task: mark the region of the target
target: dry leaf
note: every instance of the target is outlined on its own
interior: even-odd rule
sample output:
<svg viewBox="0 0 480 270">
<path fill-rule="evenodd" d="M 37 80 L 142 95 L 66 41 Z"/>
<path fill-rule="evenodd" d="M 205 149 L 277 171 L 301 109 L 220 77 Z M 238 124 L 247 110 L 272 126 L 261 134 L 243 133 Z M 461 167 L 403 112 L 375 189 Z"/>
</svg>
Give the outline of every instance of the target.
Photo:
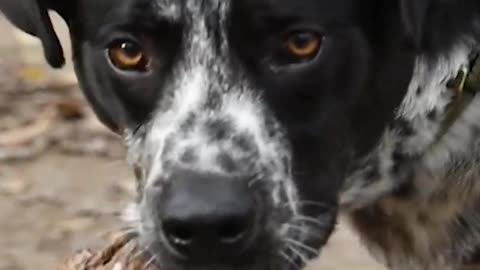
<svg viewBox="0 0 480 270">
<path fill-rule="evenodd" d="M 39 68 L 37 67 L 27 66 L 18 70 L 18 74 L 19 78 L 28 82 L 38 83 L 39 82 L 44 82 L 47 80 L 48 76 L 47 71 L 46 73 L 45 69 Z"/>
<path fill-rule="evenodd" d="M 68 259 L 65 263 L 60 266 L 57 270 L 160 270 L 152 262 L 150 257 L 141 252 L 135 234 L 129 234 L 121 233 L 113 239 L 109 245 L 100 251 L 84 250 L 78 252 Z"/>
<path fill-rule="evenodd" d="M 85 110 L 86 110 L 84 102 L 81 100 L 71 98 L 73 99 L 63 99 L 59 101 L 58 100 L 57 107 L 58 111 L 63 118 L 68 120 L 71 119 L 79 119 L 84 117 L 86 113 Z"/>
</svg>

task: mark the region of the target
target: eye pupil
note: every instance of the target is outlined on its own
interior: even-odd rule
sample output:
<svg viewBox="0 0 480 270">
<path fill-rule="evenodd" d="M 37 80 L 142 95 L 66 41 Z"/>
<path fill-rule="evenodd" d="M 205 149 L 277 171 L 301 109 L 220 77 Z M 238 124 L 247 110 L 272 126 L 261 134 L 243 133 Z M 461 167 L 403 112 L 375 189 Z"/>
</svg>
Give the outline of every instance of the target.
<svg viewBox="0 0 480 270">
<path fill-rule="evenodd" d="M 312 34 L 308 33 L 299 33 L 301 34 L 297 34 L 293 39 L 293 41 L 296 47 L 299 48 L 306 48 L 314 38 L 314 37 Z"/>
<path fill-rule="evenodd" d="M 321 37 L 313 32 L 303 31 L 293 33 L 288 37 L 287 42 L 287 48 L 289 53 L 292 57 L 296 58 L 301 61 L 310 60 L 318 54 L 321 44 Z"/>
<path fill-rule="evenodd" d="M 126 56 L 134 58 L 140 54 L 141 52 L 140 48 L 136 44 L 129 42 L 124 42 L 120 45 L 120 49 L 124 52 Z"/>
<path fill-rule="evenodd" d="M 114 43 L 109 47 L 108 51 L 108 55 L 111 61 L 116 68 L 123 70 L 130 70 L 144 71 L 147 69 L 149 62 L 144 52 L 142 47 L 138 44 L 134 42 L 130 41 L 123 41 Z"/>
</svg>

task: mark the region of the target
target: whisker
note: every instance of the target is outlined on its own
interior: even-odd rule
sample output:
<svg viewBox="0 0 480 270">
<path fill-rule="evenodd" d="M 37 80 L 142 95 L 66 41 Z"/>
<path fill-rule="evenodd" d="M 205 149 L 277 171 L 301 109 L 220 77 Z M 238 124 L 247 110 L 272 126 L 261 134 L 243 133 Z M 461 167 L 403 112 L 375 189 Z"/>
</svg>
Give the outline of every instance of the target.
<svg viewBox="0 0 480 270">
<path fill-rule="evenodd" d="M 156 255 L 152 255 L 152 257 L 139 269 L 147 269 L 151 264 L 157 260 L 158 260 L 158 257 Z"/>
<path fill-rule="evenodd" d="M 310 205 L 323 207 L 328 208 L 333 208 L 335 207 L 326 203 L 316 201 L 302 200 L 303 201 L 299 201 L 298 204 L 303 205 Z"/>
<path fill-rule="evenodd" d="M 311 226 L 307 226 L 311 228 L 309 228 L 302 226 L 291 224 L 287 224 L 287 227 L 293 231 L 304 235 L 305 236 L 319 237 L 323 237 L 323 235 L 320 229 L 316 227 Z"/>
<path fill-rule="evenodd" d="M 282 258 L 295 268 L 300 267 L 300 265 L 297 265 L 293 259 L 288 256 L 288 254 L 284 251 L 286 250 L 282 250 L 281 252 L 280 250 L 280 254 L 279 252 L 281 258 Z"/>
<path fill-rule="evenodd" d="M 260 182 L 263 178 L 263 174 L 259 173 L 254 173 L 256 174 L 253 174 L 250 178 L 248 182 L 248 187 L 252 187 L 258 182 Z"/>
<path fill-rule="evenodd" d="M 327 214 L 330 212 L 336 211 L 334 206 L 322 205 L 321 203 L 316 205 L 312 204 L 303 204 L 300 202 L 294 202 L 293 204 L 286 202 L 288 203 L 281 204 L 276 208 L 281 209 L 289 209 L 287 210 L 294 209 L 298 209 L 298 210 L 306 206 L 307 205 L 312 205 L 316 207 L 320 211 L 322 211 L 318 214 L 323 214 L 321 213 Z"/>
<path fill-rule="evenodd" d="M 139 249 L 139 250 L 132 255 L 132 260 L 134 260 L 143 255 L 146 251 L 146 249 L 142 248 Z M 132 250 L 136 247 L 132 247 L 130 251 L 130 253 L 134 251 Z"/>
<path fill-rule="evenodd" d="M 306 233 L 308 231 L 306 227 L 304 226 L 302 226 L 298 224 L 292 223 L 287 224 L 286 225 L 289 229 L 293 229 L 298 231 L 300 232 L 304 232 Z"/>
<path fill-rule="evenodd" d="M 309 252 L 313 254 L 311 255 L 318 256 L 319 252 L 320 251 L 316 250 L 309 246 L 293 239 L 289 238 L 287 238 L 286 241 L 293 245 L 298 246 L 296 247 L 301 248 Z"/>
<path fill-rule="evenodd" d="M 294 220 L 306 222 L 304 223 L 309 224 L 307 223 L 313 224 L 321 227 L 325 227 L 326 224 L 319 220 L 311 217 L 303 216 L 298 216 L 294 217 Z"/>
<path fill-rule="evenodd" d="M 286 245 L 292 252 L 293 253 L 302 261 L 300 262 L 304 264 L 308 263 L 308 260 L 303 253 L 294 247 L 290 245 Z"/>
<path fill-rule="evenodd" d="M 127 226 L 126 227 L 114 228 L 103 230 L 94 234 L 98 238 L 103 238 L 108 237 L 112 235 L 126 235 L 139 233 L 135 227 Z"/>
<path fill-rule="evenodd" d="M 250 188 L 254 186 L 256 183 L 261 181 L 261 179 L 259 178 L 252 178 L 248 183 L 248 187 Z"/>
<path fill-rule="evenodd" d="M 335 206 L 329 205 L 325 203 L 320 202 L 308 201 L 298 201 L 294 203 L 298 206 L 316 206 L 316 207 L 324 209 L 328 211 L 328 210 L 332 210 L 335 209 Z M 280 206 L 280 208 L 291 208 L 291 205 L 288 201 Z"/>
</svg>

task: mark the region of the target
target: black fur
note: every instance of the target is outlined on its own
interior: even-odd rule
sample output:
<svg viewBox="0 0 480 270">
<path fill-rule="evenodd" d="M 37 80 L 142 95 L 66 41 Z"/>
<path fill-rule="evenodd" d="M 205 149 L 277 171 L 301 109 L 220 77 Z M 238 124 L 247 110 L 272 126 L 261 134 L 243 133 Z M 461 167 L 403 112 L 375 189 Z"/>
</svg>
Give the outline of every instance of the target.
<svg viewBox="0 0 480 270">
<path fill-rule="evenodd" d="M 445 261 L 445 269 L 462 269 L 462 263 L 475 262 L 480 244 L 449 243 L 444 246 L 431 246 L 432 250 L 447 249 L 421 259 L 403 254 L 415 243 L 411 223 L 403 218 L 405 201 L 413 205 L 429 186 L 419 180 L 422 173 L 443 180 L 434 189 L 446 194 L 450 186 L 445 184 L 451 172 L 441 174 L 426 165 L 432 139 L 424 134 L 437 133 L 438 124 L 447 114 L 443 103 L 450 104 L 452 96 L 442 92 L 428 112 L 423 113 L 421 109 L 430 105 L 423 101 L 436 92 L 422 84 L 409 90 L 421 75 L 418 66 L 423 59 L 427 68 L 453 69 L 444 63 L 462 44 L 469 54 L 480 48 L 480 0 L 222 0 L 73 0 L 69 2 L 57 0 L 1 0 L 0 9 L 17 27 L 41 39 L 47 61 L 56 69 L 64 64 L 63 52 L 47 14 L 48 10 L 56 11 L 64 18 L 71 31 L 75 66 L 81 88 L 101 121 L 112 130 L 124 136 L 129 148 L 129 158 L 139 177 L 139 214 L 147 249 L 168 265 L 181 269 L 290 269 L 297 270 L 317 254 L 299 247 L 279 256 L 285 247 L 284 241 L 293 238 L 303 246 L 319 249 L 325 244 L 334 228 L 338 211 L 345 210 L 368 245 L 386 256 L 386 264 L 393 269 L 435 269 L 439 256 Z M 261 195 L 262 234 L 245 264 L 240 266 L 227 262 L 199 265 L 177 261 L 168 251 L 168 246 L 159 234 L 161 194 L 151 191 L 160 186 L 169 186 L 166 182 L 179 166 L 205 170 L 218 170 L 228 176 L 260 183 L 252 186 L 252 193 Z M 135 40 L 141 44 L 152 60 L 149 73 L 126 73 L 115 69 L 107 59 L 105 49 L 118 38 Z M 292 59 L 284 56 L 285 35 L 291 30 L 311 29 L 322 36 L 322 47 L 317 57 L 300 65 L 285 65 Z M 207 98 L 187 112 L 174 102 L 179 98 L 186 102 L 197 93 L 189 83 L 196 80 L 206 87 L 198 90 Z M 399 113 L 411 93 L 416 97 L 414 107 L 421 112 L 413 116 Z M 474 237 L 467 232 L 477 231 L 469 219 L 453 236 Z M 283 226 L 293 224 L 303 228 L 307 234 L 288 232 L 284 235 L 277 231 Z M 458 161 L 477 166 L 470 153 L 446 164 L 458 169 Z M 435 215 L 422 212 L 416 221 L 424 225 Z M 454 204 L 461 199 L 455 194 L 445 199 Z M 450 75 L 439 78 L 441 86 L 451 79 Z M 191 96 L 177 96 L 180 89 Z M 214 191 L 205 191 L 206 196 L 216 196 Z M 468 122 L 468 130 L 479 124 Z M 459 213 L 471 211 L 459 206 Z M 171 120 L 161 118 L 171 112 Z M 471 139 L 459 143 L 469 144 L 475 142 Z M 161 170 L 161 175 L 150 175 Z M 446 148 L 449 142 L 440 142 Z"/>
</svg>

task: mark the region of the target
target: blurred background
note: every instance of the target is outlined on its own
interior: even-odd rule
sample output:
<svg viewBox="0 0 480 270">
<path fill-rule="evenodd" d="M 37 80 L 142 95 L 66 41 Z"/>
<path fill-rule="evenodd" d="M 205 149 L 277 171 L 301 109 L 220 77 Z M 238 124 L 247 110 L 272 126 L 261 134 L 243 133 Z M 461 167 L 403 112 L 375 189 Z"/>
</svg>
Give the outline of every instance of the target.
<svg viewBox="0 0 480 270">
<path fill-rule="evenodd" d="M 40 45 L 37 40 L 16 30 L 0 15 L 0 123 L 0 270 L 52 270 L 69 255 L 78 249 L 103 247 L 109 235 L 122 226 L 117 215 L 131 198 L 133 191 L 133 180 L 124 160 L 124 149 L 119 139 L 100 124 L 87 106 L 77 86 L 70 62 L 63 70 L 51 70 L 45 63 Z M 312 264 L 309 270 L 382 270 L 359 244 L 356 238 L 341 222 L 336 233 L 325 249 L 321 260 Z M 53 14 L 55 27 L 64 45 L 68 61 L 70 56 L 70 47 L 66 27 L 60 19 Z"/>
</svg>

